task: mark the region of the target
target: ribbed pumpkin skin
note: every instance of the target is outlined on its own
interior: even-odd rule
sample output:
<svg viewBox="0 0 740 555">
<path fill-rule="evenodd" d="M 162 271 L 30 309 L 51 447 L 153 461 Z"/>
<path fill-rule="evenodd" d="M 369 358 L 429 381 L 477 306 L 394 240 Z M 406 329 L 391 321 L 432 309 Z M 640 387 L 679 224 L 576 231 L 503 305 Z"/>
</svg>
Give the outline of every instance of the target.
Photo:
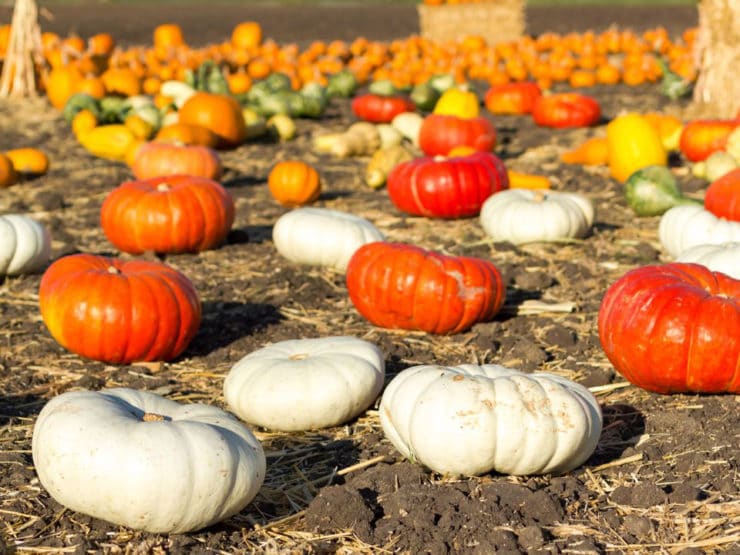
<svg viewBox="0 0 740 555">
<path fill-rule="evenodd" d="M 612 364 L 630 382 L 649 391 L 660 393 L 740 393 L 740 282 L 720 273 L 715 273 L 698 264 L 672 263 L 640 267 L 625 274 L 608 289 L 600 308 L 598 322 L 601 345 Z"/>
<path fill-rule="evenodd" d="M 679 143 L 680 152 L 689 160 L 695 162 L 704 160 L 714 152 L 724 149 L 727 139 L 734 129 L 740 124 L 740 120 L 695 120 L 686 124 L 682 130 Z"/>
<path fill-rule="evenodd" d="M 439 155 L 446 156 L 453 148 L 461 146 L 468 146 L 476 150 L 487 152 L 494 149 L 496 142 L 496 132 L 492 123 L 484 117 L 479 117 L 467 119 L 446 115 L 429 114 L 423 121 L 419 131 L 419 146 L 426 155 L 433 156 Z"/>
<path fill-rule="evenodd" d="M 401 96 L 385 96 L 369 93 L 368 94 L 360 95 L 352 99 L 351 108 L 355 116 L 362 120 L 374 123 L 390 123 L 396 115 L 406 112 L 414 112 L 416 108 L 413 102 L 408 98 Z"/>
<path fill-rule="evenodd" d="M 505 285 L 499 271 L 491 262 L 477 258 L 448 256 L 407 244 L 376 242 L 361 246 L 351 258 L 346 272 L 346 282 L 350 298 L 358 311 L 373 324 L 380 327 L 419 330 L 437 334 L 452 334 L 467 330 L 475 323 L 490 320 L 500 309 L 505 299 Z"/>
<path fill-rule="evenodd" d="M 538 98 L 542 96 L 542 92 L 539 86 L 533 82 L 515 82 L 491 87 L 485 94 L 484 101 L 486 108 L 491 112 L 495 114 L 527 114 L 532 112 L 535 103 Z"/>
<path fill-rule="evenodd" d="M 457 218 L 474 216 L 478 214 L 485 200 L 493 194 L 509 187 L 508 175 L 503 163 L 496 155 L 486 152 L 479 152 L 468 156 L 438 160 L 430 157 L 421 157 L 397 165 L 390 173 L 387 182 L 389 196 L 399 210 L 414 215 L 445 218 Z"/>
<path fill-rule="evenodd" d="M 126 261 L 87 254 L 77 254 L 64 257 L 54 262 L 43 275 L 39 291 L 40 310 L 44 322 L 52 335 L 63 347 L 84 357 L 114 364 L 124 364 L 136 361 L 170 360 L 178 356 L 188 345 L 197 331 L 201 320 L 201 304 L 194 286 L 182 273 L 162 263 L 139 260 Z"/>
<path fill-rule="evenodd" d="M 137 152 L 132 167 L 132 171 L 137 179 L 147 179 L 160 176 L 179 175 L 197 176 L 215 180 L 220 178 L 222 170 L 221 162 L 217 152 L 205 146 L 177 144 L 155 141 L 144 144 Z"/>
<path fill-rule="evenodd" d="M 225 95 L 205 92 L 198 92 L 189 98 L 179 110 L 179 123 L 199 125 L 211 130 L 219 139 L 218 147 L 226 149 L 237 147 L 247 139 L 247 130 L 245 121 L 239 104 L 233 97 Z"/>
<path fill-rule="evenodd" d="M 123 183 L 106 197 L 101 210 L 101 225 L 106 236 L 119 250 L 132 254 L 140 254 L 146 251 L 161 253 L 174 253 L 197 252 L 214 248 L 224 241 L 233 223 L 235 209 L 232 197 L 219 183 L 205 178 L 179 175 L 160 177 Z"/>
<path fill-rule="evenodd" d="M 710 184 L 706 191 L 704 201 L 704 208 L 718 217 L 734 221 L 740 221 L 740 168 L 735 168 Z"/>
<path fill-rule="evenodd" d="M 601 116 L 601 108 L 597 101 L 591 97 L 577 93 L 557 93 L 551 95 L 539 97 L 534 104 L 532 112 L 533 119 L 536 125 L 557 128 L 580 127 L 590 126 L 598 122 Z"/>
</svg>

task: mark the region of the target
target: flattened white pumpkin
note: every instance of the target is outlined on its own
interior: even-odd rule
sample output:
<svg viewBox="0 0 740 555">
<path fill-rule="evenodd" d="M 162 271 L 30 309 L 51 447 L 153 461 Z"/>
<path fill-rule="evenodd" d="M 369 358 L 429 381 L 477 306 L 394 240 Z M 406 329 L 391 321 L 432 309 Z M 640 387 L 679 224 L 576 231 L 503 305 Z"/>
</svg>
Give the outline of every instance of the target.
<svg viewBox="0 0 740 555">
<path fill-rule="evenodd" d="M 300 264 L 326 266 L 345 271 L 350 259 L 356 250 L 366 243 L 385 240 L 382 233 L 367 220 L 352 214 L 334 210 L 312 207 L 296 208 L 278 219 L 273 228 L 273 240 L 276 248 L 280 254 L 289 260 Z"/>
<path fill-rule="evenodd" d="M 467 475 L 478 475 L 493 471 L 505 474 L 523 475 L 566 472 L 577 467 L 587 460 L 596 448 L 602 428 L 601 411 L 597 401 L 585 387 L 561 377 L 547 374 L 527 374 L 497 365 L 465 365 L 451 367 L 425 365 L 408 368 L 397 375 L 386 388 L 380 403 L 380 420 L 386 436 L 405 457 L 440 473 Z"/>
<path fill-rule="evenodd" d="M 678 262 L 684 262 L 701 264 L 714 272 L 720 272 L 735 279 L 740 279 L 740 242 L 728 242 L 717 244 L 707 244 L 697 245 L 684 250 L 676 260 Z"/>
<path fill-rule="evenodd" d="M 248 428 L 231 415 L 217 407 L 200 404 L 180 404 L 149 392 L 123 388 L 96 391 L 72 391 L 54 398 L 44 406 L 34 426 L 32 445 L 33 460 L 42 486 L 61 504 L 75 511 L 131 528 L 161 533 L 182 533 L 200 529 L 222 520 L 240 511 L 255 497 L 265 478 L 266 463 L 262 446 Z"/>
<path fill-rule="evenodd" d="M 587 235 L 592 226 L 594 217 L 594 208 L 589 198 L 577 193 L 520 189 L 508 189 L 492 195 L 484 202 L 480 214 L 480 222 L 486 233 L 496 241 L 506 241 L 516 244 L 544 241 L 554 241 L 572 238 L 580 238 Z"/>
<path fill-rule="evenodd" d="M 227 376 L 224 385 L 224 396 L 230 409 L 246 422 L 272 430 L 298 431 L 335 426 L 346 422 L 359 415 L 375 401 L 384 383 L 385 364 L 382 352 L 371 343 L 351 336 L 282 341 L 253 352 L 236 363 Z"/>
</svg>

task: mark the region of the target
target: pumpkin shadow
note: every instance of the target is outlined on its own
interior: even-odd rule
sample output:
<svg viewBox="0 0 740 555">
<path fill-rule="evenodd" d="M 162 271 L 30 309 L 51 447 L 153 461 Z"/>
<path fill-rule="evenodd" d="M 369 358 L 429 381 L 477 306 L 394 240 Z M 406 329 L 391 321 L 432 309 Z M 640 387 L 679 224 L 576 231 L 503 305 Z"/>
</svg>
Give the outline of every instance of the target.
<svg viewBox="0 0 740 555">
<path fill-rule="evenodd" d="M 236 244 L 257 243 L 261 243 L 272 240 L 272 235 L 273 225 L 247 225 L 242 227 L 232 229 L 227 236 L 227 244 L 232 245 Z"/>
<path fill-rule="evenodd" d="M 47 400 L 36 395 L 26 394 L 18 395 L 0 395 L 0 427 L 10 424 L 11 420 L 15 418 L 32 416 L 38 414 Z"/>
<path fill-rule="evenodd" d="M 226 188 L 249 187 L 253 186 L 262 185 L 266 183 L 266 177 L 260 177 L 240 175 L 240 176 L 230 179 L 222 181 L 221 184 Z"/>
<path fill-rule="evenodd" d="M 252 303 L 203 301 L 202 306 L 202 316 L 201 325 L 197 333 L 183 355 L 193 357 L 206 356 L 219 349 L 229 345 L 235 341 L 269 325 L 280 322 L 283 318 L 275 306 L 264 303 Z"/>
<path fill-rule="evenodd" d="M 603 423 L 602 433 L 595 451 L 588 461 L 584 466 L 593 467 L 620 459 L 628 449 L 633 448 L 645 431 L 645 417 L 640 411 L 631 405 L 623 404 L 615 404 L 611 405 L 602 405 Z"/>
<path fill-rule="evenodd" d="M 323 201 L 333 200 L 345 197 L 348 197 L 356 193 L 349 191 L 328 191 L 321 193 L 318 200 Z"/>
</svg>

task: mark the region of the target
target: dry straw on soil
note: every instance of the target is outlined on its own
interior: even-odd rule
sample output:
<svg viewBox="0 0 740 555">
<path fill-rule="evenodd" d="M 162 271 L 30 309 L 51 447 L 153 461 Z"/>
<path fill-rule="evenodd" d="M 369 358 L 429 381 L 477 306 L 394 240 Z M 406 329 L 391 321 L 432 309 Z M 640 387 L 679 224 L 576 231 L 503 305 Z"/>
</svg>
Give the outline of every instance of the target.
<svg viewBox="0 0 740 555">
<path fill-rule="evenodd" d="M 483 37 L 491 44 L 513 40 L 523 36 L 525 29 L 524 0 L 495 0 L 480 3 L 452 5 L 430 6 L 419 4 L 418 8 L 420 32 L 422 37 L 436 41 L 460 40 L 468 36 L 477 35 Z"/>
<path fill-rule="evenodd" d="M 702 0 L 699 5 L 699 34 L 696 54 L 700 70 L 694 93 L 695 108 L 697 112 L 708 117 L 723 118 L 733 118 L 740 110 L 740 0 Z"/>
</svg>

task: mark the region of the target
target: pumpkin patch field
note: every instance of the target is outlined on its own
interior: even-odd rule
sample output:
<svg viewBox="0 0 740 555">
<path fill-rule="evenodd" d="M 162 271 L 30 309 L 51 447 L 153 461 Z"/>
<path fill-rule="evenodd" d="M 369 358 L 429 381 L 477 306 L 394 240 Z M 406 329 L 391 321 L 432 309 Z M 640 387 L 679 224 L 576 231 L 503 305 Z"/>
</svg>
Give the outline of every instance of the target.
<svg viewBox="0 0 740 555">
<path fill-rule="evenodd" d="M 338 7 L 316 7 L 317 28 L 304 21 L 305 7 L 247 9 L 203 12 L 199 25 L 166 25 L 173 5 L 151 3 L 118 19 L 80 17 L 76 39 L 60 31 L 70 15 L 50 21 L 64 46 L 48 58 L 65 72 L 65 55 L 80 63 L 38 98 L 0 98 L 0 411 L 0 553 L 471 553 L 740 554 L 740 215 L 740 118 L 705 121 L 692 114 L 687 90 L 696 76 L 686 44 L 695 40 L 695 13 L 676 8 L 643 9 L 640 21 L 616 6 L 578 20 L 576 8 L 528 10 L 533 38 L 489 50 L 480 36 L 439 49 L 419 38 L 413 11 L 397 11 L 392 26 L 354 6 L 341 13 L 342 30 L 325 24 Z M 94 35 L 95 55 L 71 52 Z"/>
</svg>

